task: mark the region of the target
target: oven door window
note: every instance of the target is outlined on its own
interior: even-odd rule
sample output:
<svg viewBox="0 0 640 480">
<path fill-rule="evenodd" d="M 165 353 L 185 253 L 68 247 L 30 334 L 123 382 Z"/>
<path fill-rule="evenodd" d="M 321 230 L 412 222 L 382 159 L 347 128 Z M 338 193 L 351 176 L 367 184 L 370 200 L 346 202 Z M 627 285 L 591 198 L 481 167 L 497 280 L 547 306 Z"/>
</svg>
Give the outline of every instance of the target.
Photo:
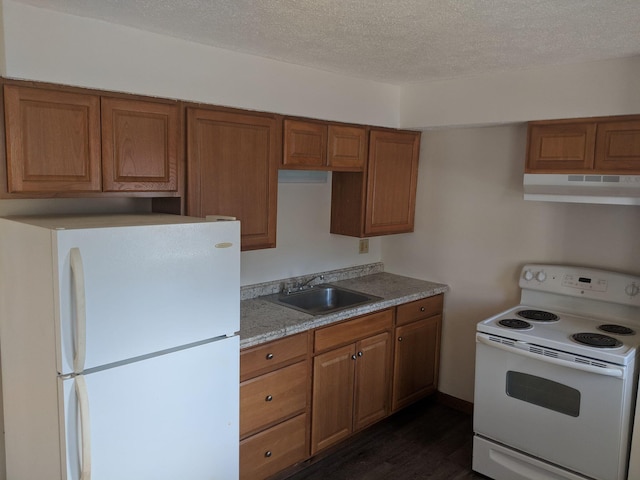
<svg viewBox="0 0 640 480">
<path fill-rule="evenodd" d="M 506 378 L 506 393 L 511 397 L 551 410 L 574 417 L 578 417 L 580 413 L 580 392 L 575 389 L 559 383 L 540 377 L 524 373 L 513 371 L 507 371 Z"/>
</svg>

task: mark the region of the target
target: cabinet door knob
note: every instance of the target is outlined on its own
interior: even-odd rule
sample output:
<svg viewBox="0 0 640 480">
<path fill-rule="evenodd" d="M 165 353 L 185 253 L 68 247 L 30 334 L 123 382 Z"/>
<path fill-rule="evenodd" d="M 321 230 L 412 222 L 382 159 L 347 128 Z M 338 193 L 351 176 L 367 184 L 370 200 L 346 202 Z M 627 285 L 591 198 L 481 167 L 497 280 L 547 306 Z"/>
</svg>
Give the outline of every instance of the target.
<svg viewBox="0 0 640 480">
<path fill-rule="evenodd" d="M 403 337 L 398 337 L 398 341 L 403 341 Z"/>
<path fill-rule="evenodd" d="M 362 357 L 363 356 L 363 352 L 361 351 L 360 350 L 357 354 L 358 357 Z"/>
<path fill-rule="evenodd" d="M 266 359 L 269 360 L 273 359 L 274 357 L 273 353 L 269 353 L 266 355 Z"/>
<path fill-rule="evenodd" d="M 356 355 L 352 355 L 351 358 L 352 360 L 356 360 L 357 359 Z"/>
<path fill-rule="evenodd" d="M 420 311 L 423 312 L 425 311 L 425 307 L 424 306 L 420 308 Z"/>
<path fill-rule="evenodd" d="M 272 452 L 270 451 L 266 451 L 264 455 L 267 459 L 268 458 L 272 456 Z"/>
<path fill-rule="evenodd" d="M 266 402 L 271 402 L 273 399 L 272 395 L 267 395 L 265 399 Z"/>
</svg>

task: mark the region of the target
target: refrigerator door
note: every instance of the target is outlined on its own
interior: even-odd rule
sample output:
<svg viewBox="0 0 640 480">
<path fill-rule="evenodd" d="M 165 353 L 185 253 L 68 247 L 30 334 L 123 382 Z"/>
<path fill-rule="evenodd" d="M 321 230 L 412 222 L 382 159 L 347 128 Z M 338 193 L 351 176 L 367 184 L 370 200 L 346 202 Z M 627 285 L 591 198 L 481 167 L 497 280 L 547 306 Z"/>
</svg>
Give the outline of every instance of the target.
<svg viewBox="0 0 640 480">
<path fill-rule="evenodd" d="M 76 379 L 60 380 L 64 391 L 67 480 L 80 480 L 84 452 L 85 470 L 90 471 L 90 480 L 173 480 L 178 479 L 201 480 L 235 480 L 239 474 L 239 338 L 235 336 L 81 376 L 86 384 L 86 392 L 77 394 Z M 78 398 L 85 395 L 88 407 L 87 419 L 82 425 Z"/>
<path fill-rule="evenodd" d="M 224 335 L 232 335 L 239 330 L 239 256 L 239 222 L 204 222 L 198 223 L 53 230 L 53 237 L 58 287 L 59 313 L 58 317 L 61 348 L 59 373 L 77 372 Z M 81 356 L 86 351 L 86 359 L 73 367 L 74 357 Z"/>
</svg>

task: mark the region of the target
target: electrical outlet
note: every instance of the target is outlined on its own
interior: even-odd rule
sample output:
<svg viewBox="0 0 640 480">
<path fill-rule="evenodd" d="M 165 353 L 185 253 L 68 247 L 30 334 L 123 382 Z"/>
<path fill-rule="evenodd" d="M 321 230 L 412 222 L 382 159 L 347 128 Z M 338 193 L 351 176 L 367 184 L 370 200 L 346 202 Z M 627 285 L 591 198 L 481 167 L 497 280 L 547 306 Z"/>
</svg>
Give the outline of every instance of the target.
<svg viewBox="0 0 640 480">
<path fill-rule="evenodd" d="M 363 254 L 368 253 L 369 249 L 369 239 L 360 239 L 359 242 L 359 254 Z"/>
</svg>

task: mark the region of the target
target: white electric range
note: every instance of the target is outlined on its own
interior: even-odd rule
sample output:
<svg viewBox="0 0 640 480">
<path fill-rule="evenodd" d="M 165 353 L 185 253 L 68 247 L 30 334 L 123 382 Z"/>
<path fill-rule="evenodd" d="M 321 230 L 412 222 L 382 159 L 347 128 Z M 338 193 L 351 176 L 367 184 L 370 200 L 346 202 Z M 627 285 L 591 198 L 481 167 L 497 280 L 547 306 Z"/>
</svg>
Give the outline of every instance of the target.
<svg viewBox="0 0 640 480">
<path fill-rule="evenodd" d="M 552 265 L 527 265 L 522 269 L 519 284 L 522 289 L 520 304 L 477 324 L 477 338 L 474 413 L 474 440 L 473 469 L 497 480 L 568 479 L 624 480 L 626 476 L 637 380 L 637 350 L 640 343 L 640 277 L 580 267 Z"/>
</svg>

